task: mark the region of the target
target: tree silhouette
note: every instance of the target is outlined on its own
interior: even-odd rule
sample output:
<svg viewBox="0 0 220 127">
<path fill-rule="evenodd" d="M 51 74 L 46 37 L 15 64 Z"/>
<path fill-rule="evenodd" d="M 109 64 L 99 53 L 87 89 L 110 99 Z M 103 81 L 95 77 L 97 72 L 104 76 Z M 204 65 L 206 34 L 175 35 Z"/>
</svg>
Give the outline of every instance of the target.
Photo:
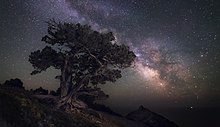
<svg viewBox="0 0 220 127">
<path fill-rule="evenodd" d="M 4 84 L 3 85 L 3 86 L 8 87 L 14 88 L 25 89 L 23 85 L 23 82 L 19 79 L 18 78 L 14 79 L 6 80 Z"/>
<path fill-rule="evenodd" d="M 43 49 L 32 52 L 29 57 L 29 61 L 35 69 L 31 74 L 36 74 L 46 70 L 51 66 L 57 69 L 61 70 L 61 75 L 55 77 L 60 79 L 61 97 L 61 105 L 70 105 L 71 107 L 76 106 L 71 103 L 73 102 L 77 102 L 77 98 L 81 95 L 88 95 L 98 97 L 105 95 L 101 89 L 97 87 L 97 84 L 104 84 L 108 81 L 113 82 L 122 77 L 120 70 L 131 66 L 135 58 L 135 54 L 129 49 L 129 47 L 123 44 L 119 45 L 120 44 L 115 43 L 115 38 L 112 32 L 102 33 L 92 30 L 90 26 L 78 24 L 57 22 L 51 19 L 48 23 L 48 34 L 43 37 L 42 41 L 49 45 Z"/>
<path fill-rule="evenodd" d="M 38 88 L 34 90 L 31 89 L 31 90 L 34 94 L 43 95 L 48 95 L 48 90 L 44 89 L 41 87 Z"/>
</svg>

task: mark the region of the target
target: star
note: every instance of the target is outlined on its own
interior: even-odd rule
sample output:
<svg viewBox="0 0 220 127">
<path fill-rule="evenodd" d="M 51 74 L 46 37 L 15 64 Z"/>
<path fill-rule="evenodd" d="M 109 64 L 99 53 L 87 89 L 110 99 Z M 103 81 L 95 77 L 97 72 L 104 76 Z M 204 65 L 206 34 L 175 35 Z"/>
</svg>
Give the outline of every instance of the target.
<svg viewBox="0 0 220 127">
<path fill-rule="evenodd" d="M 157 0 L 74 0 L 19 0 L 15 1 L 11 0 L 2 0 L 0 7 L 0 40 L 1 44 L 0 51 L 0 84 L 6 80 L 12 78 L 20 78 L 24 83 L 25 87 L 32 88 L 42 87 L 55 90 L 59 85 L 59 81 L 53 78 L 61 73 L 52 68 L 41 74 L 36 76 L 31 76 L 30 74 L 33 68 L 28 61 L 29 54 L 37 49 L 41 49 L 46 45 L 41 42 L 41 38 L 47 33 L 47 22 L 50 18 L 62 22 L 70 22 L 90 25 L 94 30 L 101 32 L 107 32 L 112 31 L 116 39 L 115 43 L 128 45 L 135 53 L 137 57 L 135 66 L 123 72 L 122 78 L 113 85 L 109 83 L 102 87 L 112 98 L 123 100 L 135 99 L 140 101 L 133 104 L 143 103 L 148 104 L 152 107 L 156 105 L 162 105 L 167 107 L 174 106 L 180 106 L 196 104 L 203 106 L 203 105 L 220 106 L 218 99 L 220 88 L 219 83 L 220 67 L 220 45 L 219 41 L 220 27 L 219 19 L 220 15 L 219 10 L 219 2 L 214 0 L 205 1 Z M 129 97 L 128 93 L 134 95 Z M 110 100 L 112 105 L 114 100 Z"/>
</svg>

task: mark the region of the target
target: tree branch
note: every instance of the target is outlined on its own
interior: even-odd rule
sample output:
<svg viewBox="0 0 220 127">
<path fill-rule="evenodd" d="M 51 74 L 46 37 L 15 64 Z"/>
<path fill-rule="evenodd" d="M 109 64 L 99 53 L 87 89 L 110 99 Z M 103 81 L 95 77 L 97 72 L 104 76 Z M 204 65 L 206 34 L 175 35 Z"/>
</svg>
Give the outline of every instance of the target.
<svg viewBox="0 0 220 127">
<path fill-rule="evenodd" d="M 98 93 L 96 92 L 88 92 L 84 91 L 82 92 L 78 92 L 77 94 L 78 96 L 83 95 L 98 96 Z"/>
<path fill-rule="evenodd" d="M 99 59 L 89 51 L 90 50 L 81 44 L 79 42 L 78 44 L 84 48 L 82 49 L 85 49 L 91 57 L 93 57 L 100 66 L 103 67 L 103 64 L 99 61 L 101 60 L 97 60 Z M 71 46 L 74 47 L 74 45 L 70 43 Z M 104 61 L 104 58 L 103 59 Z"/>
<path fill-rule="evenodd" d="M 84 47 L 83 47 L 89 54 L 92 58 L 93 57 L 96 61 L 96 63 L 97 61 L 102 68 L 103 64 L 99 61 L 101 60 L 98 60 L 98 58 L 90 52 L 88 48 Z"/>
</svg>

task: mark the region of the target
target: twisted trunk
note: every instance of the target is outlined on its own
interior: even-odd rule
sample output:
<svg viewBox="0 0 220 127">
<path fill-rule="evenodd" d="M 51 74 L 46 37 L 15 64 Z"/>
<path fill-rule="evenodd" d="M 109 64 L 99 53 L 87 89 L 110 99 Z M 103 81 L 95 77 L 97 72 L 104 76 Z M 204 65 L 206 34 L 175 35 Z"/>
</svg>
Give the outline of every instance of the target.
<svg viewBox="0 0 220 127">
<path fill-rule="evenodd" d="M 67 73 L 68 72 L 62 71 L 61 74 L 61 80 L 60 84 L 61 90 L 61 98 L 67 96 L 70 91 L 70 90 L 72 83 L 72 75 Z"/>
<path fill-rule="evenodd" d="M 85 82 L 88 78 L 88 76 L 85 76 L 77 85 L 73 86 L 72 79 L 72 75 L 70 66 L 68 64 L 68 57 L 66 57 L 65 60 L 64 66 L 61 70 L 60 84 L 61 90 L 61 97 L 59 102 L 58 103 L 58 108 L 62 108 L 66 110 L 70 110 L 71 111 L 77 108 L 85 108 L 88 106 L 85 103 L 77 99 L 78 95 L 77 93 L 83 86 Z"/>
<path fill-rule="evenodd" d="M 78 109 L 83 109 L 87 108 L 87 105 L 82 101 L 77 99 L 77 95 L 73 92 L 75 91 L 72 91 L 68 93 L 67 96 L 66 96 L 62 98 L 61 99 L 58 104 L 58 108 L 64 109 L 64 110 L 68 111 L 72 111 Z"/>
<path fill-rule="evenodd" d="M 65 59 L 64 66 L 61 70 L 61 77 L 60 82 L 61 94 L 61 98 L 67 96 L 69 94 L 71 86 L 72 86 L 72 75 L 71 70 L 69 64 L 69 57 L 66 57 Z"/>
<path fill-rule="evenodd" d="M 85 76 L 80 82 L 73 86 L 72 81 L 72 76 L 71 69 L 69 65 L 69 60 L 70 56 L 66 56 L 64 64 L 64 66 L 61 70 L 61 78 L 60 82 L 61 92 L 61 98 L 58 104 L 59 109 L 60 108 L 63 108 L 69 110 L 73 110 L 75 108 L 85 108 L 88 106 L 85 103 L 77 99 L 78 97 L 78 92 L 84 85 L 88 80 L 90 76 L 91 75 L 85 75 Z"/>
</svg>

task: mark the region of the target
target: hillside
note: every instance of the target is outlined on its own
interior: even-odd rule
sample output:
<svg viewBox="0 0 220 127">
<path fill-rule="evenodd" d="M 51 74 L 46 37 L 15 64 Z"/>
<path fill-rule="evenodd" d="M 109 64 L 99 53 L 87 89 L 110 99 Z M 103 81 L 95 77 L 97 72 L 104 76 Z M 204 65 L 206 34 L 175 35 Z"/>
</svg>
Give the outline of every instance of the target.
<svg viewBox="0 0 220 127">
<path fill-rule="evenodd" d="M 58 127 L 151 127 L 152 125 L 148 124 L 148 122 L 144 122 L 130 119 L 130 120 L 126 118 L 104 112 L 97 111 L 93 109 L 80 110 L 76 110 L 75 112 L 68 113 L 59 109 L 55 108 L 51 105 L 44 103 L 34 96 L 27 91 L 21 89 L 11 88 L 0 88 L 0 123 L 1 127 Z M 154 124 L 160 122 L 161 118 L 158 122 L 154 120 Z M 172 123 L 170 127 L 177 127 Z M 171 121 L 164 120 L 169 123 Z"/>
</svg>

